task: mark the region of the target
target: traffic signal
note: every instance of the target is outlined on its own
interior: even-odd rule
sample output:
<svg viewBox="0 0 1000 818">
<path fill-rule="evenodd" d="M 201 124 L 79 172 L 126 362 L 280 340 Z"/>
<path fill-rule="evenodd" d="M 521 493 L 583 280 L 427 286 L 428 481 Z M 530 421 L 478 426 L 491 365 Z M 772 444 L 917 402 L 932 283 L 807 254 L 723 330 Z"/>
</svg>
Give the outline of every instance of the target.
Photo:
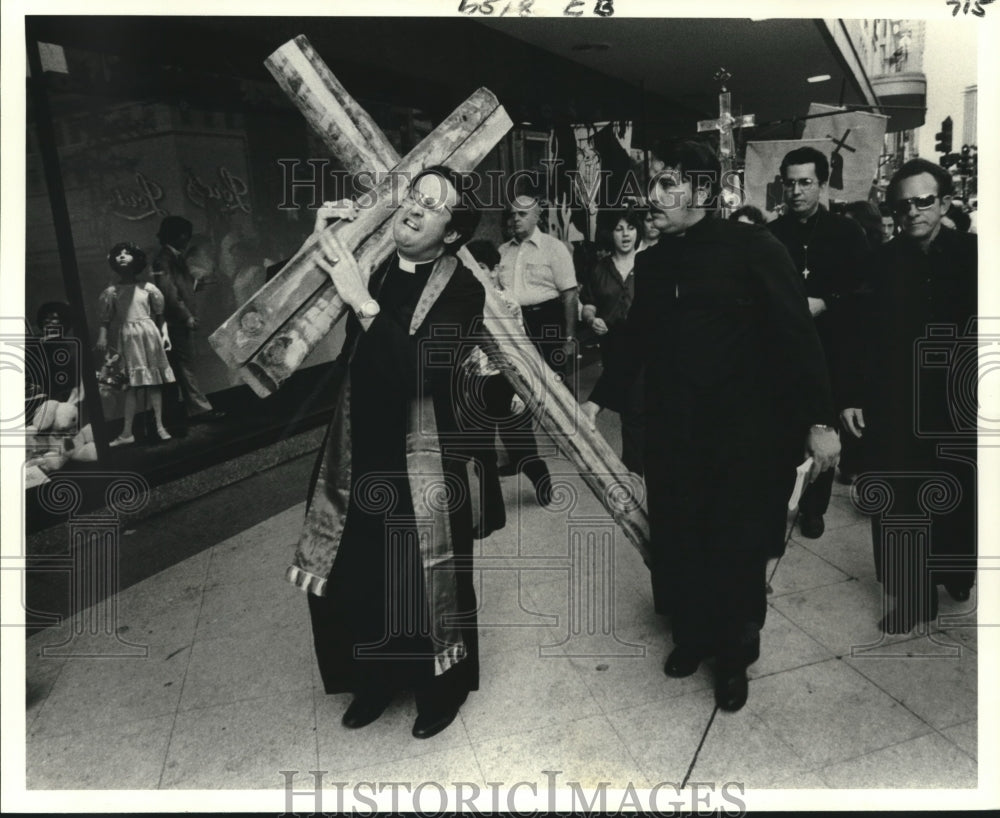
<svg viewBox="0 0 1000 818">
<path fill-rule="evenodd" d="M 935 146 L 936 151 L 943 154 L 950 154 L 952 147 L 952 132 L 953 124 L 950 116 L 941 122 L 941 131 L 935 135 L 937 142 Z"/>
<path fill-rule="evenodd" d="M 970 145 L 963 145 L 961 149 L 961 159 L 959 160 L 958 167 L 960 173 L 964 175 L 970 175 L 972 168 L 972 163 L 970 157 Z"/>
</svg>

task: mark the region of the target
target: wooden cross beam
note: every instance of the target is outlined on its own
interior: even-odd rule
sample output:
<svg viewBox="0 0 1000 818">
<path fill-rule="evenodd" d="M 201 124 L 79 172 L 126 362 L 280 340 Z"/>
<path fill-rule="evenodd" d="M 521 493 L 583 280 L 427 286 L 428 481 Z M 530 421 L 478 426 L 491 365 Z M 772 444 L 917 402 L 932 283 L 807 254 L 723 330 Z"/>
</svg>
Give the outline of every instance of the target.
<svg viewBox="0 0 1000 818">
<path fill-rule="evenodd" d="M 414 172 L 433 164 L 448 164 L 459 170 L 472 170 L 513 124 L 491 93 L 481 88 L 405 158 L 401 159 L 366 112 L 354 101 L 302 35 L 280 47 L 265 64 L 327 146 L 349 172 L 368 171 L 378 178 L 391 169 L 395 171 L 370 194 L 377 204 L 360 211 L 357 220 L 329 227 L 347 240 L 367 275 L 393 251 L 389 220 Z M 485 277 L 484 331 L 494 356 L 514 388 L 629 539 L 648 562 L 648 519 L 642 505 L 642 483 L 627 471 L 602 436 L 591 430 L 574 397 L 545 363 L 523 331 L 523 326 Z M 313 262 L 317 241 L 310 238 L 288 264 L 209 338 L 221 356 L 260 394 L 270 394 L 302 361 L 346 310 L 328 277 Z M 469 264 L 474 273 L 479 274 L 478 265 Z"/>
</svg>

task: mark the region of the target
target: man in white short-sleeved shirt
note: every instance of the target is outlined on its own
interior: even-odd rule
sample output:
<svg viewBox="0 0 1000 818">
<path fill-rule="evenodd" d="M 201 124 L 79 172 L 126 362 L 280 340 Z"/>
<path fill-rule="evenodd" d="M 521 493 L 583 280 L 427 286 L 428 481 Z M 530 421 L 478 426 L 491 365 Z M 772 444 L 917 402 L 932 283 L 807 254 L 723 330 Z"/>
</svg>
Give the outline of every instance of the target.
<svg viewBox="0 0 1000 818">
<path fill-rule="evenodd" d="M 577 352 L 575 338 L 578 309 L 578 284 L 570 251 L 562 242 L 540 230 L 541 202 L 539 196 L 521 195 L 512 200 L 511 209 L 513 238 L 499 247 L 501 259 L 498 270 L 499 285 L 521 306 L 525 328 L 546 364 L 561 375 L 568 388 L 575 393 Z M 501 472 L 509 474 L 521 470 L 533 481 L 540 504 L 547 506 L 551 499 L 547 468 L 538 455 L 530 424 L 526 422 L 521 428 L 507 430 L 501 437 L 511 458 L 511 465 Z"/>
<path fill-rule="evenodd" d="M 567 375 L 566 367 L 559 364 L 563 355 L 575 357 L 574 341 L 578 314 L 577 282 L 571 252 L 560 240 L 541 231 L 537 226 L 541 215 L 541 203 L 537 197 L 521 195 L 512 202 L 513 238 L 499 247 L 501 259 L 498 272 L 500 284 L 522 308 L 526 328 L 548 364 L 559 373 Z M 556 336 L 562 341 L 562 345 L 550 343 Z M 547 333 L 542 330 L 547 327 L 555 327 Z"/>
</svg>

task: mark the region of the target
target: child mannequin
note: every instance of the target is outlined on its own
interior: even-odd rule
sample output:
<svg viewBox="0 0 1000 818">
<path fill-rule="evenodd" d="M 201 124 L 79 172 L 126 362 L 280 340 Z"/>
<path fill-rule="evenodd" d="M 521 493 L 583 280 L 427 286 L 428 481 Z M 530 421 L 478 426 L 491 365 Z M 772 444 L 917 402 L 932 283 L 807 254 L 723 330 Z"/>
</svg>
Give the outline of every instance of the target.
<svg viewBox="0 0 1000 818">
<path fill-rule="evenodd" d="M 175 380 L 166 355 L 170 342 L 167 326 L 162 319 L 164 301 L 161 291 L 151 283 L 136 281 L 146 265 L 146 255 L 134 244 L 122 242 L 111 248 L 108 255 L 109 266 L 119 275 L 120 281 L 104 290 L 100 298 L 102 324 L 97 344 L 98 351 L 103 354 L 107 348 L 108 327 L 116 316 L 120 323 L 118 347 L 129 379 L 129 388 L 125 391 L 124 424 L 122 432 L 110 445 L 114 447 L 134 443 L 132 427 L 136 409 L 138 389 L 145 390 L 153 409 L 158 435 L 161 440 L 169 440 L 170 436 L 162 423 L 162 385 Z"/>
</svg>

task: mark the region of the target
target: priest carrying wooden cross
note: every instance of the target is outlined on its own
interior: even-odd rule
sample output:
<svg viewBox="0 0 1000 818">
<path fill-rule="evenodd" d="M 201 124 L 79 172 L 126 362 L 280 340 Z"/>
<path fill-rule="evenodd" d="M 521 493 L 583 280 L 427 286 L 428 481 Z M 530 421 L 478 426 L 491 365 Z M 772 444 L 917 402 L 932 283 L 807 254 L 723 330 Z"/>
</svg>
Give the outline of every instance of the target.
<svg viewBox="0 0 1000 818">
<path fill-rule="evenodd" d="M 649 530 L 635 485 L 605 442 L 582 423 L 577 427 L 578 407 L 556 375 L 544 365 L 499 296 L 457 260 L 454 250 L 469 238 L 478 218 L 461 171 L 474 168 L 512 124 L 491 93 L 481 88 L 409 155 L 400 160 L 375 125 L 343 89 L 302 36 L 271 55 L 268 67 L 349 171 L 371 171 L 379 181 L 354 219 L 313 234 L 283 269 L 213 334 L 211 343 L 260 395 L 275 390 L 346 310 L 352 312 L 339 373 L 338 400 L 311 489 L 306 524 L 289 578 L 309 593 L 317 652 L 327 692 L 353 691 L 357 696 L 343 718 L 347 727 L 361 727 L 379 717 L 399 683 L 416 688 L 419 715 L 412 734 L 423 739 L 447 727 L 478 680 L 474 597 L 471 580 L 471 523 L 464 463 L 452 444 L 461 442 L 455 414 L 457 364 L 475 343 L 487 346 L 515 387 L 636 546 L 643 550 Z"/>
</svg>

